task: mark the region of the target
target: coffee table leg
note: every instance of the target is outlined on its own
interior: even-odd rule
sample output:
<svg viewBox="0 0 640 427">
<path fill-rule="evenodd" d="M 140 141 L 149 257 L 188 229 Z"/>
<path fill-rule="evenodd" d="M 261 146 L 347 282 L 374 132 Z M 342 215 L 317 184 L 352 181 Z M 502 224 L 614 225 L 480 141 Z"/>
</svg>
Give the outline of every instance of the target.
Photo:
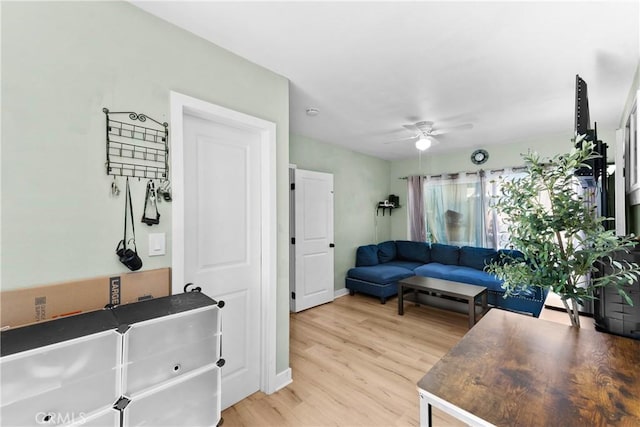
<svg viewBox="0 0 640 427">
<path fill-rule="evenodd" d="M 468 301 L 469 309 L 469 327 L 470 329 L 474 326 L 475 322 L 475 298 L 471 297 Z"/>
<path fill-rule="evenodd" d="M 398 315 L 403 315 L 403 302 L 404 288 L 402 285 L 398 284 Z"/>
<path fill-rule="evenodd" d="M 481 298 L 482 304 L 482 311 L 485 315 L 488 309 L 488 292 L 486 289 L 482 294 Z"/>
</svg>

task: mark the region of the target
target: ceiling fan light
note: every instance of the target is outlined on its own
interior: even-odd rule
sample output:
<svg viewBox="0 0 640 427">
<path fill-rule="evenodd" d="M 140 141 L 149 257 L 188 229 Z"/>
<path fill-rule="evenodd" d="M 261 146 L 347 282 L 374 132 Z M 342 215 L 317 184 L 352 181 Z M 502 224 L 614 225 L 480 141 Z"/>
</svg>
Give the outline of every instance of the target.
<svg viewBox="0 0 640 427">
<path fill-rule="evenodd" d="M 422 136 L 416 141 L 415 146 L 418 150 L 423 151 L 427 150 L 431 145 L 431 140 L 423 136 Z"/>
</svg>

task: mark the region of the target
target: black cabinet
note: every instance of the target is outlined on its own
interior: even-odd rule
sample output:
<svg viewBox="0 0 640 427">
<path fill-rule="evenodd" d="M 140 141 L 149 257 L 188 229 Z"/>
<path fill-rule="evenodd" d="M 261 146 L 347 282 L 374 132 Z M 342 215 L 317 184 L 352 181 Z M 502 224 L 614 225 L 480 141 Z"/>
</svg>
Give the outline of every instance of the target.
<svg viewBox="0 0 640 427">
<path fill-rule="evenodd" d="M 631 285 L 626 287 L 626 292 L 633 301 L 633 306 L 629 306 L 619 294 L 615 287 L 609 286 L 597 289 L 594 302 L 594 314 L 595 326 L 597 330 L 623 336 L 634 338 L 640 340 L 640 282 L 636 281 Z M 614 259 L 619 260 L 625 260 L 636 263 L 640 265 L 640 247 L 636 247 L 630 253 L 620 252 L 615 254 Z"/>
</svg>

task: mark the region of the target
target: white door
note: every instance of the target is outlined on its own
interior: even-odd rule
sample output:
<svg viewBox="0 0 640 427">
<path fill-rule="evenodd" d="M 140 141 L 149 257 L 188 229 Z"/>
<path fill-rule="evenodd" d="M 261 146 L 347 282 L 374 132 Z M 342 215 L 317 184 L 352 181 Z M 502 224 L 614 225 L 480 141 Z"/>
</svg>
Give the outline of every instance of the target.
<svg viewBox="0 0 640 427">
<path fill-rule="evenodd" d="M 260 342 L 261 226 L 260 135 L 254 130 L 225 124 L 185 114 L 184 119 L 184 279 L 201 287 L 204 293 L 217 300 L 223 300 L 225 305 L 222 311 L 222 356 L 226 362 L 222 369 L 222 409 L 231 405 L 260 389 Z"/>
<path fill-rule="evenodd" d="M 295 283 L 295 297 L 292 304 L 296 312 L 334 300 L 334 253 L 333 194 L 333 174 L 295 169 L 295 176 Z"/>
</svg>

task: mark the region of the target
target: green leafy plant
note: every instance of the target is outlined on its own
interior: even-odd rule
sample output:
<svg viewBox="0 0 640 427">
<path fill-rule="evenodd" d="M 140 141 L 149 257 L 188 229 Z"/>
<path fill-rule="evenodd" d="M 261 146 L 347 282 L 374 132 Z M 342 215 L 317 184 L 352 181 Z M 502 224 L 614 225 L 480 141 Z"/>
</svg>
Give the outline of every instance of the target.
<svg viewBox="0 0 640 427">
<path fill-rule="evenodd" d="M 498 196 L 494 207 L 504 216 L 510 237 L 510 244 L 525 256 L 509 256 L 507 262 L 501 261 L 490 264 L 487 270 L 495 274 L 504 281 L 505 298 L 532 287 L 551 289 L 560 296 L 573 326 L 580 327 L 578 304 L 593 298 L 595 288 L 613 285 L 628 305 L 634 305 L 625 291 L 625 286 L 633 283 L 640 275 L 640 269 L 637 264 L 619 260 L 614 256 L 617 251 L 626 251 L 637 243 L 630 237 L 619 237 L 611 230 L 606 230 L 603 223 L 609 219 L 596 215 L 595 208 L 587 205 L 577 190 L 574 173 L 577 168 L 588 167 L 586 161 L 598 157 L 591 142 L 584 141 L 582 136 L 578 140 L 580 148 L 574 148 L 568 153 L 545 159 L 532 152 L 523 155 L 527 168 L 525 176 L 510 181 L 504 180 L 502 184 L 502 194 Z"/>
</svg>

